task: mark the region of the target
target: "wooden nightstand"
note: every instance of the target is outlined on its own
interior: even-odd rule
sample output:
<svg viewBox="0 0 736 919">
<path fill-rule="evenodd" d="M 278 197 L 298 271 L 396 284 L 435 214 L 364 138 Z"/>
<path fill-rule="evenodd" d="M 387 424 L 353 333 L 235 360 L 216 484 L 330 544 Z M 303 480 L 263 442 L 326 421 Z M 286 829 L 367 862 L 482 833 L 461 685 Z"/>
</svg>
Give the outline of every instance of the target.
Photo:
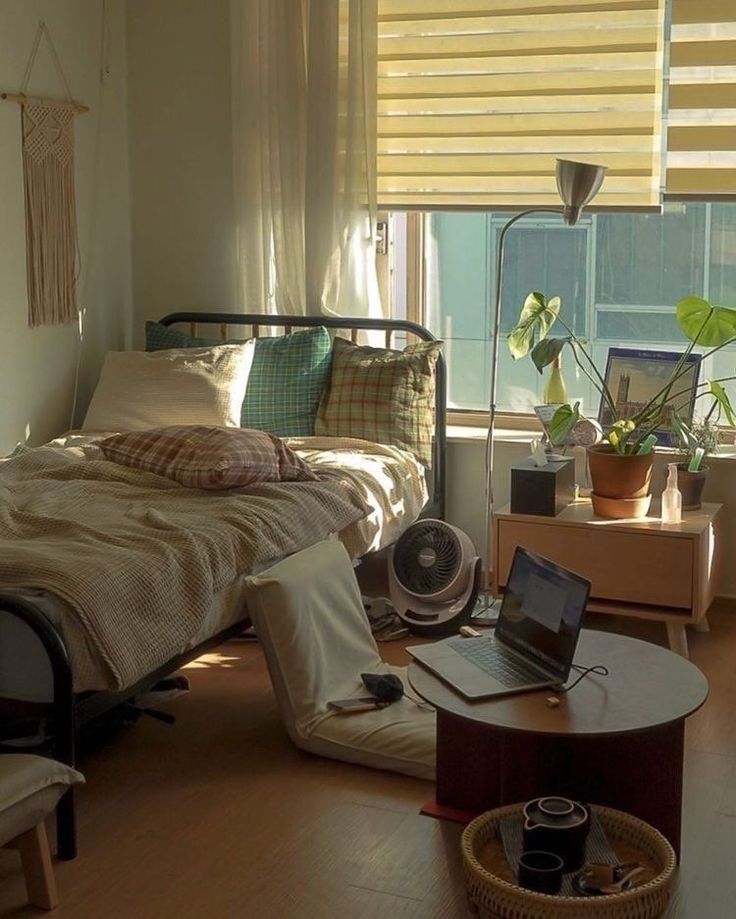
<svg viewBox="0 0 736 919">
<path fill-rule="evenodd" d="M 592 586 L 588 610 L 665 621 L 670 648 L 684 656 L 688 655 L 685 625 L 690 624 L 707 631 L 706 613 L 714 597 L 719 552 L 720 504 L 703 504 L 701 510 L 683 513 L 683 522 L 676 526 L 663 526 L 657 516 L 634 520 L 611 520 L 595 517 L 589 499 L 583 499 L 570 505 L 556 517 L 512 514 L 507 506 L 494 516 L 493 592 L 499 597 L 505 585 L 515 548 L 521 546 L 548 558 L 590 579 Z"/>
</svg>

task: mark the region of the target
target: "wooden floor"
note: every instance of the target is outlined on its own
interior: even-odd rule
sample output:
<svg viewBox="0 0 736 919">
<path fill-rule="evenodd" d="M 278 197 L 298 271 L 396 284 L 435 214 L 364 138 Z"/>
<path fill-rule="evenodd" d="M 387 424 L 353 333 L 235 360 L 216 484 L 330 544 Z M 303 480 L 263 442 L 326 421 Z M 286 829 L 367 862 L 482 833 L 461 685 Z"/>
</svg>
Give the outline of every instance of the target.
<svg viewBox="0 0 736 919">
<path fill-rule="evenodd" d="M 432 790 L 428 783 L 306 756 L 293 749 L 279 724 L 263 658 L 257 645 L 235 641 L 186 668 L 193 690 L 167 707 L 178 719 L 173 727 L 145 718 L 84 754 L 81 765 L 89 784 L 79 792 L 80 855 L 76 861 L 56 864 L 62 906 L 53 915 L 59 919 L 319 919 L 449 919 L 466 916 L 459 852 L 460 827 L 420 816 L 417 810 Z M 711 634 L 690 634 L 692 658 L 709 676 L 712 692 L 706 707 L 689 722 L 687 741 L 685 835 L 680 887 L 668 917 L 676 919 L 727 919 L 736 911 L 736 613 L 722 608 L 713 614 Z M 0 851 L 0 917 L 30 917 L 44 914 L 27 906 L 16 853 Z M 664 627 L 598 618 L 595 624 L 664 642 Z M 402 644 L 383 645 L 393 663 L 403 659 Z"/>
</svg>

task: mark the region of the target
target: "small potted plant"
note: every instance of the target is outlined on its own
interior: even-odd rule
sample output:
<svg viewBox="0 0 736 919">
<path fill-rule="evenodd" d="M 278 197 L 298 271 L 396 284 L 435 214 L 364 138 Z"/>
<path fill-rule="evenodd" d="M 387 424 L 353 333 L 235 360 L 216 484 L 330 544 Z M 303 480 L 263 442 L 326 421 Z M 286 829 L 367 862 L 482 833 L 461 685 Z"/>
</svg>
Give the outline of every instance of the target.
<svg viewBox="0 0 736 919">
<path fill-rule="evenodd" d="M 702 494 L 709 468 L 704 462 L 708 457 L 716 452 L 718 444 L 718 433 L 717 426 L 723 406 L 715 398 L 711 409 L 701 422 L 688 425 L 675 410 L 672 415 L 673 427 L 678 445 L 686 454 L 685 460 L 677 464 L 678 474 L 678 486 L 682 496 L 682 506 L 684 510 L 698 510 L 701 506 Z M 728 411 L 728 421 L 733 426 L 735 420 Z M 714 410 L 718 411 L 717 417 L 712 421 Z"/>
<path fill-rule="evenodd" d="M 588 448 L 588 460 L 593 488 L 592 499 L 596 512 L 602 516 L 645 516 L 649 508 L 655 432 L 663 427 L 689 389 L 682 378 L 689 372 L 688 358 L 696 346 L 703 348 L 702 361 L 736 340 L 736 309 L 712 305 L 704 299 L 693 296 L 682 299 L 676 306 L 677 321 L 687 340 L 684 351 L 675 364 L 667 382 L 630 418 L 618 418 L 615 401 L 604 379 L 584 345 L 560 315 L 560 297 L 548 298 L 538 292 L 532 292 L 525 300 L 517 324 L 509 334 L 508 343 L 512 356 L 516 359 L 529 355 L 540 373 L 558 358 L 563 348 L 568 347 L 578 368 L 602 396 L 614 421 L 607 431 L 605 443 Z M 736 378 L 731 376 L 698 384 L 696 398 L 707 395 L 713 398 L 714 406 L 725 413 L 730 423 L 735 423 L 734 413 L 722 383 Z M 557 442 L 563 442 L 565 433 L 573 429 L 580 416 L 578 404 L 564 404 L 557 410 L 550 426 Z M 567 333 L 560 337 L 547 337 L 556 323 Z"/>
</svg>

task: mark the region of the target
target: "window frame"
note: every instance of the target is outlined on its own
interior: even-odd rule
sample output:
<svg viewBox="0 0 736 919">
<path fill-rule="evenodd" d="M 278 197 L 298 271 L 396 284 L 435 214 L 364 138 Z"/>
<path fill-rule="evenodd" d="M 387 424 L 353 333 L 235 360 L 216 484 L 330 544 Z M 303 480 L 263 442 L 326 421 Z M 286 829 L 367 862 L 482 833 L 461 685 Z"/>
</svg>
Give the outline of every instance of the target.
<svg viewBox="0 0 736 919">
<path fill-rule="evenodd" d="M 425 326 L 426 293 L 425 248 L 425 226 L 427 211 L 414 210 L 401 213 L 406 222 L 405 233 L 406 264 L 404 298 L 407 319 Z M 594 256 L 597 232 L 597 223 L 588 230 L 588 268 L 590 272 L 586 325 L 592 336 L 596 336 L 598 325 L 598 312 L 623 308 L 655 312 L 664 311 L 663 307 L 654 305 L 608 304 L 597 303 Z M 379 282 L 383 303 L 393 304 L 395 282 L 397 278 L 396 263 L 397 254 L 394 211 L 380 211 L 377 220 L 387 222 L 388 244 L 385 255 L 377 255 Z M 542 427 L 536 415 L 529 413 L 499 412 L 497 416 L 497 426 L 503 429 L 542 432 Z M 489 426 L 488 410 L 448 408 L 446 421 L 450 425 L 481 428 Z M 712 198 L 697 199 L 707 206 L 703 243 L 704 261 L 704 296 L 709 295 L 710 260 L 709 256 L 712 227 Z M 720 429 L 727 435 L 722 442 L 734 443 L 734 431 L 723 424 Z M 497 237 L 497 229 L 494 222 L 494 241 Z"/>
</svg>

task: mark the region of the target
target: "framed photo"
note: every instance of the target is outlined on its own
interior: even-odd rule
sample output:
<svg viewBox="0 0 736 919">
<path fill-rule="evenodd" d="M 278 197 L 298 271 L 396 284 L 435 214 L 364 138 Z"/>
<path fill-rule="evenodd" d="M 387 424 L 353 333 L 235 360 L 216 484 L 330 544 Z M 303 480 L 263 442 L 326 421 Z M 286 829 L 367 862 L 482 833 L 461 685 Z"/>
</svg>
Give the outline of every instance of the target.
<svg viewBox="0 0 736 919">
<path fill-rule="evenodd" d="M 633 417 L 658 392 L 666 385 L 682 355 L 675 352 L 618 348 L 609 348 L 605 377 L 605 381 L 616 407 L 617 419 L 625 420 Z M 670 404 L 688 424 L 692 423 L 693 412 L 700 367 L 700 355 L 691 354 L 687 360 L 687 370 L 678 380 L 672 392 L 681 394 Z M 670 412 L 655 432 L 658 445 L 673 446 L 673 437 Z M 608 430 L 615 420 L 602 396 L 597 419 L 604 430 Z"/>
</svg>

